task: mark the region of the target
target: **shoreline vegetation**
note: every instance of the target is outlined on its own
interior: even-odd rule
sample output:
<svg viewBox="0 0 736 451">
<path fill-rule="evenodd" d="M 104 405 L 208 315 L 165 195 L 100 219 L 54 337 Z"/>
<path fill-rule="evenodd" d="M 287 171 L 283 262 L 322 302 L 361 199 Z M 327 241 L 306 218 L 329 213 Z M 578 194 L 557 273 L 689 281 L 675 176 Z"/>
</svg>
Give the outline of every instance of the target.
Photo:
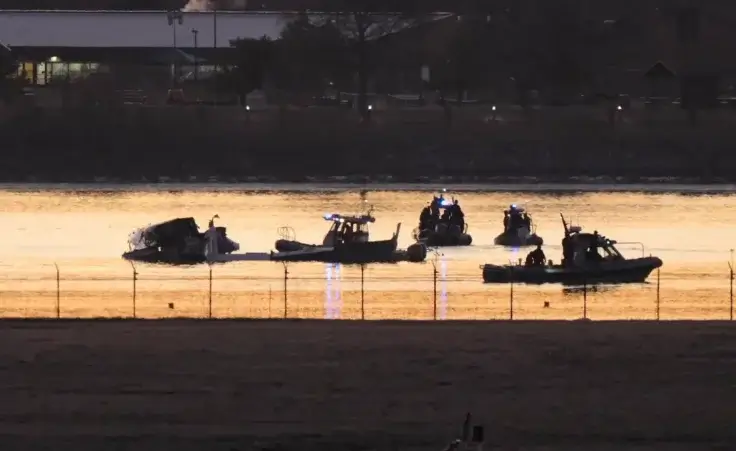
<svg viewBox="0 0 736 451">
<path fill-rule="evenodd" d="M 115 449 L 136 451 L 226 449 L 378 450 L 397 449 L 419 450 L 442 449 L 459 435 L 466 412 L 472 412 L 474 423 L 485 426 L 485 448 L 549 450 L 628 449 L 668 450 L 730 449 L 736 439 L 731 414 L 736 398 L 731 375 L 736 371 L 736 331 L 730 322 L 686 321 L 517 321 L 418 322 L 414 321 L 142 320 L 1 320 L 0 337 L 6 361 L 0 395 L 5 401 L 0 431 L 8 449 Z"/>
<path fill-rule="evenodd" d="M 6 182 L 200 182 L 276 182 L 529 183 L 577 182 L 588 183 L 726 183 L 736 181 L 736 126 L 736 115 L 726 110 L 703 112 L 693 124 L 684 111 L 674 108 L 656 110 L 634 109 L 620 112 L 612 120 L 601 107 L 553 107 L 524 111 L 514 106 L 500 106 L 496 112 L 485 106 L 454 107 L 450 116 L 439 107 L 375 110 L 369 123 L 361 122 L 356 112 L 335 107 L 293 108 L 268 107 L 254 112 L 235 107 L 187 106 L 166 107 L 148 106 L 29 108 L 0 112 L 0 138 L 4 148 L 0 180 Z"/>
</svg>

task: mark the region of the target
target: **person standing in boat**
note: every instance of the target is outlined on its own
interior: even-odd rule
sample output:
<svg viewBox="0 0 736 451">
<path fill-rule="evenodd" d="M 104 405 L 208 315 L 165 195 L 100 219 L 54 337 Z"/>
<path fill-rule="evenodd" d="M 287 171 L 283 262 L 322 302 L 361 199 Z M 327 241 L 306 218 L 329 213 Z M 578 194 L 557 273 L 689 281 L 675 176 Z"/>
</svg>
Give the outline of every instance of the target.
<svg viewBox="0 0 736 451">
<path fill-rule="evenodd" d="M 439 205 L 440 200 L 435 195 L 430 205 L 430 212 L 434 227 L 435 226 L 439 223 L 440 217 L 440 203 Z"/>
<path fill-rule="evenodd" d="M 531 219 L 526 212 L 523 214 L 522 221 L 523 225 L 529 230 L 531 230 Z"/>
<path fill-rule="evenodd" d="M 537 245 L 536 249 L 535 249 L 528 254 L 526 258 L 526 266 L 535 266 L 542 267 L 546 265 L 547 258 L 542 249 L 542 245 Z"/>
<path fill-rule="evenodd" d="M 459 205 L 459 201 L 455 199 L 451 208 L 452 208 L 451 219 L 453 223 L 459 227 L 461 232 L 463 231 L 465 223 L 464 220 L 464 213 Z"/>
<path fill-rule="evenodd" d="M 509 210 L 510 219 L 509 222 L 510 230 L 517 230 L 521 225 L 522 218 L 520 213 L 515 205 L 510 205 Z"/>
<path fill-rule="evenodd" d="M 509 225 L 510 219 L 509 210 L 505 210 L 504 213 L 503 223 L 504 231 L 508 231 L 509 229 Z"/>
<path fill-rule="evenodd" d="M 448 226 L 450 225 L 451 214 L 452 214 L 451 208 L 446 208 L 443 213 L 440 221 Z"/>
<path fill-rule="evenodd" d="M 591 237 L 590 245 L 588 251 L 587 260 L 591 262 L 597 262 L 602 260 L 602 258 L 598 251 L 600 235 L 596 229 Z"/>
<path fill-rule="evenodd" d="M 574 262 L 574 258 L 575 252 L 572 241 L 567 234 L 562 240 L 563 260 L 563 266 L 572 266 Z"/>
<path fill-rule="evenodd" d="M 420 214 L 419 226 L 420 230 L 424 230 L 432 228 L 431 225 L 432 218 L 432 214 L 430 209 L 430 205 L 426 205 L 422 210 Z"/>
</svg>

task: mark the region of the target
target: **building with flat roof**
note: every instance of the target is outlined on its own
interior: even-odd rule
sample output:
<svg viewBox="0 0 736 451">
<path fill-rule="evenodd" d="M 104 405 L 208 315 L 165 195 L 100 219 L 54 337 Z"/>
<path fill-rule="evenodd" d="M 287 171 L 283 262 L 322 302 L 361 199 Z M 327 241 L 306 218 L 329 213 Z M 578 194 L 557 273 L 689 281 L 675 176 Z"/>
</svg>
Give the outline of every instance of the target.
<svg viewBox="0 0 736 451">
<path fill-rule="evenodd" d="M 235 12 L 231 11 L 207 12 L 181 12 L 182 20 L 169 25 L 166 11 L 0 11 L 0 40 L 12 48 L 19 47 L 42 47 L 139 48 L 173 47 L 175 38 L 181 47 L 194 47 L 191 30 L 198 30 L 198 48 L 209 48 L 217 46 L 228 47 L 230 41 L 239 38 L 258 38 L 265 35 L 275 39 L 294 14 L 277 12 Z"/>
<path fill-rule="evenodd" d="M 45 85 L 57 79 L 73 80 L 97 71 L 102 65 L 121 64 L 155 66 L 190 65 L 197 61 L 203 65 L 226 64 L 232 56 L 231 41 L 241 38 L 259 38 L 265 35 L 275 40 L 294 14 L 278 12 L 181 12 L 180 16 L 170 21 L 167 11 L 40 11 L 0 10 L 0 41 L 11 48 L 20 65 L 19 70 L 33 85 Z"/>
</svg>

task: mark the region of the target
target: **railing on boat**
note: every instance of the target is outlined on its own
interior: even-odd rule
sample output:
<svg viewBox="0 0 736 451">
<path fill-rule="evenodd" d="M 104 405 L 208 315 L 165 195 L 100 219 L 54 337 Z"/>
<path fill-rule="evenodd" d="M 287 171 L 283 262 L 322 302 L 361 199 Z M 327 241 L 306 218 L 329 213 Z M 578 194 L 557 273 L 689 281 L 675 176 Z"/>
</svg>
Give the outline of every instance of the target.
<svg viewBox="0 0 736 451">
<path fill-rule="evenodd" d="M 282 226 L 277 229 L 277 233 L 280 238 L 286 240 L 290 241 L 294 241 L 295 239 L 295 232 L 293 228 L 288 226 Z"/>
<path fill-rule="evenodd" d="M 645 247 L 643 243 L 639 242 L 616 242 L 616 245 L 621 245 L 638 246 L 641 250 L 642 258 L 646 257 L 645 256 Z"/>
</svg>

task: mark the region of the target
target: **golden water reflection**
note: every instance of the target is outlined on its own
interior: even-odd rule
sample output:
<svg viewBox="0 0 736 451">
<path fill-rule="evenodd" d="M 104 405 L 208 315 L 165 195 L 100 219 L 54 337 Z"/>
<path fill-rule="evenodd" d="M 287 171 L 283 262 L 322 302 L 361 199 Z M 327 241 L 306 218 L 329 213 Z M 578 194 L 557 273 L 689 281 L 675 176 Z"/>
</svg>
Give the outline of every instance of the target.
<svg viewBox="0 0 736 451">
<path fill-rule="evenodd" d="M 474 239 L 473 247 L 443 250 L 436 263 L 438 273 L 435 293 L 433 263 L 367 266 L 361 295 L 361 268 L 311 263 L 289 264 L 286 290 L 288 317 L 433 319 L 464 319 L 508 318 L 513 303 L 514 319 L 578 319 L 585 313 L 592 319 L 655 318 L 657 306 L 657 273 L 644 285 L 601 288 L 584 293 L 555 286 L 514 286 L 512 302 L 510 286 L 482 284 L 480 265 L 487 262 L 501 263 L 524 257 L 525 252 L 492 247 L 492 239 L 500 230 L 503 209 L 511 203 L 525 203 L 532 212 L 550 258 L 559 260 L 560 212 L 566 213 L 577 223 L 623 242 L 645 242 L 647 251 L 665 260 L 659 278 L 659 305 L 661 319 L 721 319 L 730 317 L 729 249 L 736 243 L 736 231 L 731 227 L 736 211 L 729 195 L 696 195 L 625 193 L 521 194 L 490 192 L 458 193 Z M 0 314 L 4 316 L 56 316 L 57 295 L 62 317 L 131 316 L 133 308 L 133 268 L 119 258 L 132 228 L 180 216 L 193 216 L 202 225 L 216 212 L 230 235 L 246 251 L 267 251 L 272 248 L 278 226 L 290 225 L 300 241 L 319 242 L 328 225 L 320 216 L 332 212 L 354 212 L 360 207 L 358 188 L 345 192 L 225 191 L 66 191 L 58 188 L 33 191 L 0 191 L 3 204 L 0 269 Z M 284 317 L 284 266 L 270 262 L 245 262 L 213 266 L 212 309 L 213 316 Z M 208 266 L 169 268 L 138 264 L 135 292 L 137 317 L 209 316 L 210 303 Z M 371 232 L 374 238 L 389 237 L 399 221 L 403 223 L 400 245 L 406 247 L 420 210 L 431 196 L 431 191 L 369 191 L 368 198 L 378 219 Z M 641 252 L 636 245 L 620 245 L 625 254 L 636 257 Z M 56 263 L 62 276 L 57 294 Z"/>
</svg>

